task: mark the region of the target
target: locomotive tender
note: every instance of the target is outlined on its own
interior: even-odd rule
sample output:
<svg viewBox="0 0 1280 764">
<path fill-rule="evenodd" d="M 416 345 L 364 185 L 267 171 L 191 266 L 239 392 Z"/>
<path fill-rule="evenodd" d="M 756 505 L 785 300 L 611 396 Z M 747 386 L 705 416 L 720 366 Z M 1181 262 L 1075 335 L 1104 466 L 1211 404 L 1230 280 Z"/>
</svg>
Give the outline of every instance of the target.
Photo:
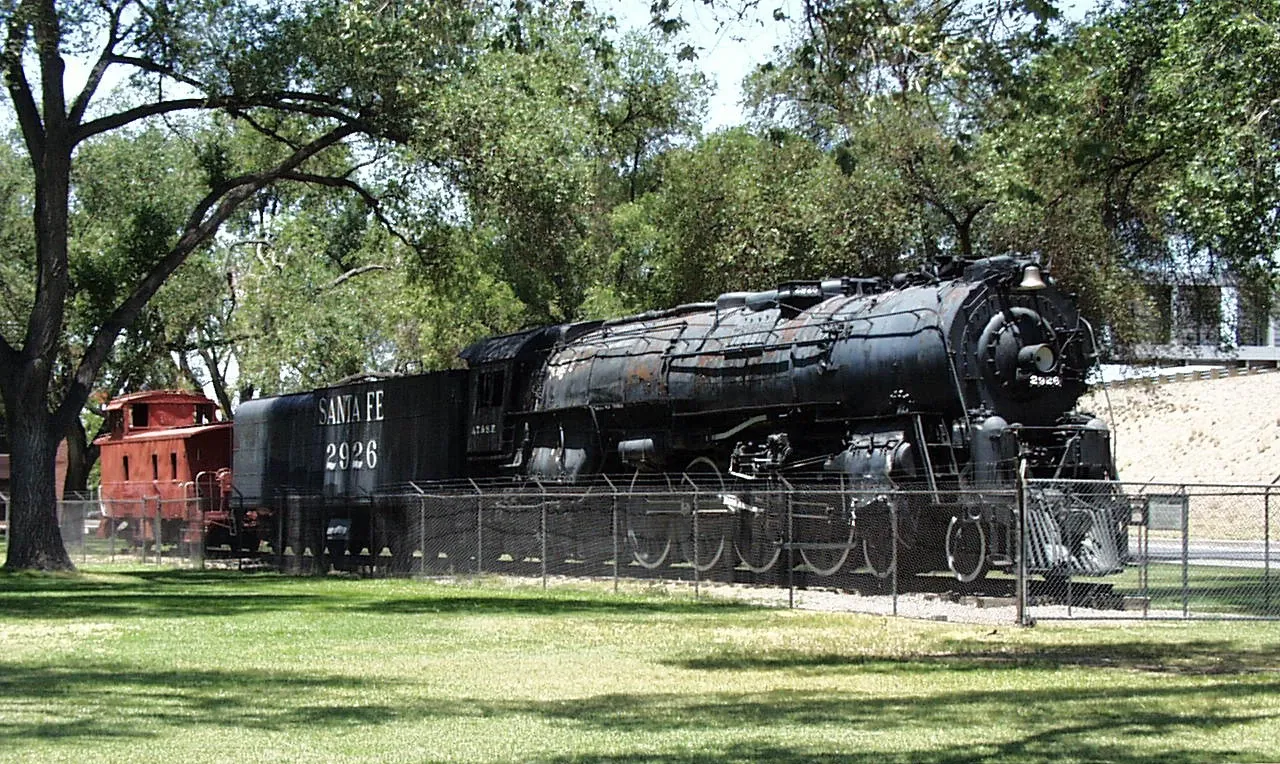
<svg viewBox="0 0 1280 764">
<path fill-rule="evenodd" d="M 949 571 L 965 582 L 1013 562 L 1016 522 L 1012 490 L 1019 463 L 1034 477 L 1115 479 L 1108 429 L 1098 418 L 1073 410 L 1095 359 L 1093 334 L 1074 304 L 1034 263 L 1003 256 L 974 261 L 951 261 L 886 280 L 848 278 L 784 284 L 773 291 L 723 294 L 716 300 L 627 318 L 545 327 L 477 342 L 460 353 L 468 369 L 363 382 L 242 403 L 235 422 L 233 502 L 283 518 L 288 504 L 324 507 L 324 529 L 297 519 L 289 537 L 314 548 L 341 537 L 354 549 L 388 547 L 402 558 L 412 547 L 402 510 L 385 498 L 423 481 L 507 478 L 550 484 L 581 484 L 605 474 L 639 491 L 647 474 L 675 474 L 716 504 L 717 512 L 700 526 L 694 565 L 776 570 L 783 542 L 777 504 L 758 497 L 783 484 L 824 497 L 805 506 L 792 536 L 810 572 L 827 575 L 863 565 L 882 577 L 900 568 Z M 1127 510 L 1108 496 L 1058 494 L 1031 507 L 1030 570 L 1047 574 L 1104 575 L 1125 563 Z M 628 552 L 645 568 L 676 562 L 690 531 L 687 515 L 647 511 L 642 501 L 626 510 Z M 517 536 L 532 529 L 512 527 L 509 553 L 519 560 Z"/>
</svg>

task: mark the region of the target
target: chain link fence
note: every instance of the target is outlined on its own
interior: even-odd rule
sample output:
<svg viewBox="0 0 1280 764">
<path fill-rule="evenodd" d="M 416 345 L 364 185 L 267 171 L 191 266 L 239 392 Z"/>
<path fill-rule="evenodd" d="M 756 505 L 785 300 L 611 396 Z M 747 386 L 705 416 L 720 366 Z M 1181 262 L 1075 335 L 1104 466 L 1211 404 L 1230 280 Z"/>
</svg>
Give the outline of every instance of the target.
<svg viewBox="0 0 1280 764">
<path fill-rule="evenodd" d="M 1029 481 L 1027 488 L 1027 548 L 1035 547 L 1038 520 L 1072 514 L 1081 496 L 1112 503 L 1125 519 L 1124 566 L 1113 574 L 1096 580 L 1082 578 L 1068 566 L 1053 566 L 1028 593 L 1026 617 L 1039 620 L 1069 618 L 1168 619 L 1280 619 L 1280 531 L 1276 526 L 1280 487 L 1270 485 L 1135 484 L 1064 481 Z M 1082 537 L 1069 535 L 1056 541 L 1064 545 L 1088 544 Z"/>
<path fill-rule="evenodd" d="M 72 560 L 81 564 L 123 562 L 202 567 L 205 562 L 207 542 L 207 515 L 198 499 L 164 500 L 156 498 L 103 500 L 95 492 L 66 496 L 58 505 L 58 518 L 62 539 Z"/>
<path fill-rule="evenodd" d="M 810 606 L 821 593 L 826 608 L 924 617 L 1028 623 L 1059 619 L 1280 619 L 1280 529 L 1276 529 L 1280 486 L 1167 485 L 1031 480 L 1020 490 L 899 490 L 883 486 L 819 484 L 810 480 L 725 481 L 713 473 L 577 485 L 495 485 L 410 486 L 352 502 L 298 493 L 278 497 L 267 507 L 233 513 L 198 500 L 104 500 L 92 495 L 68 498 L 59 505 L 63 539 L 73 559 L 83 563 L 118 561 L 187 566 L 266 566 L 292 574 L 405 575 L 463 577 L 505 575 L 548 582 L 559 578 L 677 582 L 699 591 L 728 584 L 774 592 L 773 603 Z"/>
</svg>

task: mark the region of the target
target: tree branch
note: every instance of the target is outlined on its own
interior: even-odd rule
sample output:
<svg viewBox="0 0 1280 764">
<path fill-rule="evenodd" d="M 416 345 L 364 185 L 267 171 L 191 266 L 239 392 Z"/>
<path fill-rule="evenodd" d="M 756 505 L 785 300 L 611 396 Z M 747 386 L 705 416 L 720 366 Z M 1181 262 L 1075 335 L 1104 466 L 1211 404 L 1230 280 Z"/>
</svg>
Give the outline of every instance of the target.
<svg viewBox="0 0 1280 764">
<path fill-rule="evenodd" d="M 373 132 L 370 125 L 358 116 L 355 108 L 339 99 L 312 94 L 282 91 L 241 96 L 214 96 L 153 102 L 91 121 L 79 127 L 75 135 L 76 142 L 116 129 L 147 118 L 181 111 L 218 109 L 230 112 L 253 108 L 266 108 L 316 117 L 333 119 L 342 123 L 357 125 L 367 132 Z"/>
<path fill-rule="evenodd" d="M 377 271 L 388 271 L 391 269 L 386 266 L 378 264 L 369 264 L 349 270 L 335 278 L 319 290 L 326 291 L 340 285 L 350 279 L 368 272 Z"/>
<path fill-rule="evenodd" d="M 42 161 L 44 152 L 44 126 L 21 60 L 28 41 L 29 22 L 26 18 L 33 10 L 33 2 L 25 1 L 16 8 L 8 21 L 9 26 L 4 53 L 5 79 L 22 133 L 33 164 L 38 164 Z"/>
<path fill-rule="evenodd" d="M 65 64 L 60 53 L 61 29 L 54 0 L 39 0 L 34 26 L 37 54 L 41 64 L 42 113 L 46 130 L 61 134 L 65 127 L 67 116 L 66 112 L 64 76 Z"/>
<path fill-rule="evenodd" d="M 100 86 L 104 75 L 111 63 L 115 48 L 120 39 L 119 32 L 122 15 L 130 0 L 126 0 L 110 10 L 111 18 L 108 31 L 108 37 L 102 51 L 91 70 L 84 87 L 73 102 L 68 122 L 73 126 L 78 126 L 82 120 L 93 97 Z"/>
<path fill-rule="evenodd" d="M 293 172 L 304 162 L 356 132 L 354 125 L 341 125 L 298 150 L 272 169 L 252 175 L 242 176 L 234 186 L 222 186 L 210 192 L 197 206 L 178 241 L 166 256 L 157 263 L 99 327 L 78 365 L 72 382 L 55 415 L 60 425 L 77 415 L 102 363 L 106 360 L 119 333 L 135 320 L 141 310 L 164 282 L 187 258 L 197 247 L 207 242 L 244 201 L 283 176 Z"/>
<path fill-rule="evenodd" d="M 285 174 L 281 178 L 310 184 L 349 189 L 358 194 L 373 213 L 375 217 L 389 232 L 412 250 L 418 250 L 419 246 L 410 240 L 396 228 L 394 224 L 382 212 L 380 200 L 357 182 L 347 177 L 327 176 L 293 172 Z"/>
</svg>

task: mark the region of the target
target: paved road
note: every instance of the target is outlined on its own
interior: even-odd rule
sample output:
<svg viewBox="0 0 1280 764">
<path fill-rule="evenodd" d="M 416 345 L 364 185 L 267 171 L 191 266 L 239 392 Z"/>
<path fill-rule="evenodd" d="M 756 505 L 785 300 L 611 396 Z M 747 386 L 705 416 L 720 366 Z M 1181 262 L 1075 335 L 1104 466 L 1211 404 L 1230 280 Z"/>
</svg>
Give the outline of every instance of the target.
<svg viewBox="0 0 1280 764">
<path fill-rule="evenodd" d="M 1193 540 L 1188 545 L 1189 565 L 1248 568 L 1266 568 L 1265 544 L 1261 541 Z M 1148 543 L 1148 555 L 1152 562 L 1180 564 L 1183 556 L 1181 540 L 1151 539 Z M 1273 541 L 1269 547 L 1270 569 L 1280 576 L 1280 541 Z M 1141 550 L 1135 537 L 1130 537 L 1131 554 L 1140 557 Z"/>
</svg>

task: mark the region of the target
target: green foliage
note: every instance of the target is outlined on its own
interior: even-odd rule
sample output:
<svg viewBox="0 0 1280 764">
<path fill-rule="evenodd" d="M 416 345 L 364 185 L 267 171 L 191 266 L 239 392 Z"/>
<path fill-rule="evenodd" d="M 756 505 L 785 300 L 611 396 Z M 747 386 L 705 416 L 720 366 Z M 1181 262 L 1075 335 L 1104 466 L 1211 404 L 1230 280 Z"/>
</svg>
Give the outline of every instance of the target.
<svg viewBox="0 0 1280 764">
<path fill-rule="evenodd" d="M 597 305 L 623 304 L 633 310 L 710 299 L 722 292 L 767 287 L 783 281 L 852 273 L 887 274 L 899 268 L 907 222 L 882 204 L 878 192 L 883 180 L 877 167 L 840 168 L 837 162 L 804 139 L 781 132 L 765 139 L 740 129 L 714 135 L 696 147 L 671 152 L 663 159 L 663 186 L 636 202 L 616 208 L 609 231 L 599 242 L 611 252 L 604 285 L 596 293 Z"/>
<path fill-rule="evenodd" d="M 351 228 L 355 214 L 336 217 L 308 214 L 282 220 L 269 239 L 232 249 L 236 258 L 238 309 L 229 328 L 236 337 L 241 383 L 268 394 L 318 387 L 366 371 L 407 372 L 455 366 L 457 351 L 476 337 L 515 329 L 522 308 L 502 282 L 484 270 L 494 266 L 462 251 L 455 253 L 444 267 L 433 269 L 434 279 L 417 277 L 409 251 L 366 216 L 362 218 L 357 241 L 334 257 L 317 257 L 332 243 L 331 227 Z"/>
</svg>

